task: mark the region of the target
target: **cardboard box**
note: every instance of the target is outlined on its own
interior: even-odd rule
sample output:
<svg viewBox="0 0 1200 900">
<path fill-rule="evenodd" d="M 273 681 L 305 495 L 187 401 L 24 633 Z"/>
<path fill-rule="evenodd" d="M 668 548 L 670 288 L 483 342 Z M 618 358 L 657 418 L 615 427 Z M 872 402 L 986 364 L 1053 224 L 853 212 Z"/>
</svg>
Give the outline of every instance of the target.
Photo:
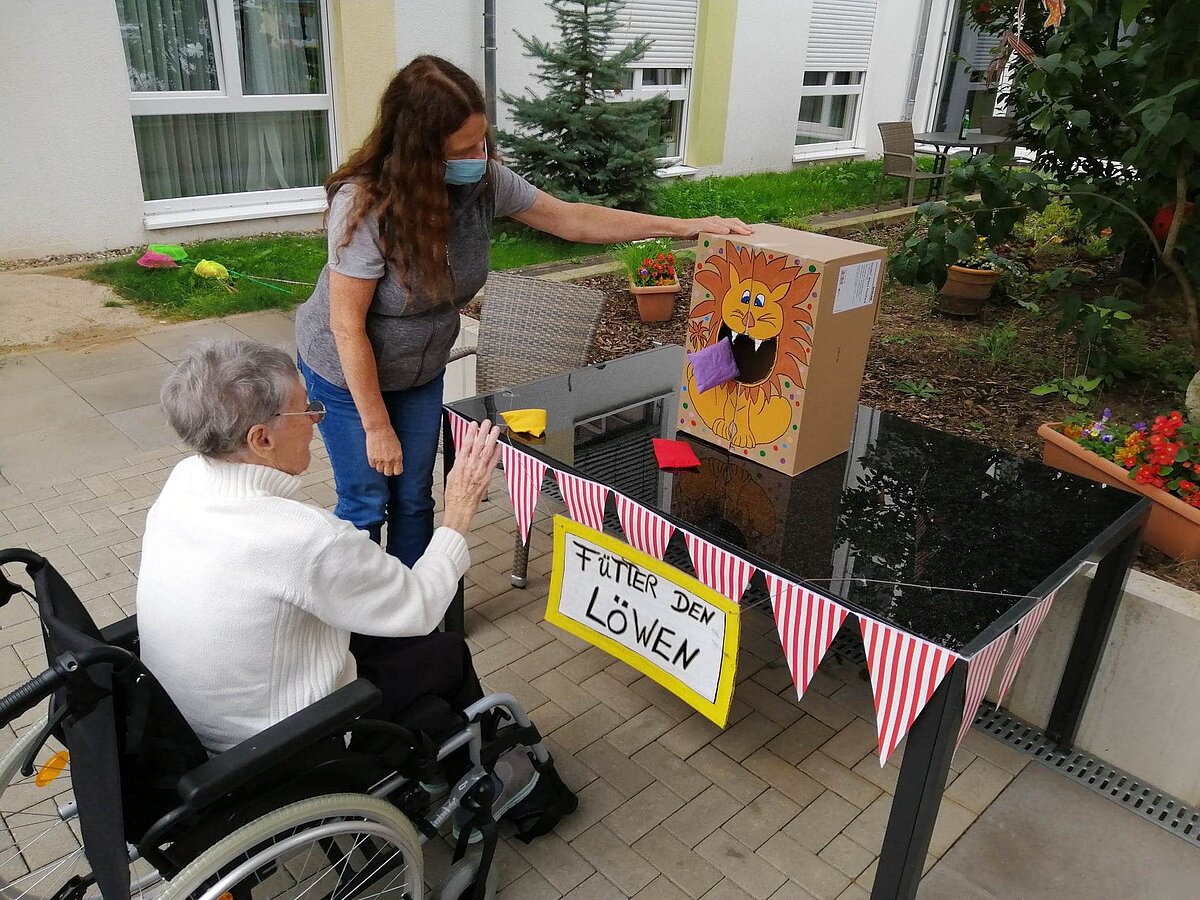
<svg viewBox="0 0 1200 900">
<path fill-rule="evenodd" d="M 700 235 L 685 347 L 690 354 L 729 338 L 740 376 L 699 393 L 690 362 L 685 363 L 678 429 L 789 475 L 796 475 L 847 450 L 873 324 L 877 315 L 886 253 L 882 247 L 770 225 L 757 225 L 753 236 Z"/>
</svg>

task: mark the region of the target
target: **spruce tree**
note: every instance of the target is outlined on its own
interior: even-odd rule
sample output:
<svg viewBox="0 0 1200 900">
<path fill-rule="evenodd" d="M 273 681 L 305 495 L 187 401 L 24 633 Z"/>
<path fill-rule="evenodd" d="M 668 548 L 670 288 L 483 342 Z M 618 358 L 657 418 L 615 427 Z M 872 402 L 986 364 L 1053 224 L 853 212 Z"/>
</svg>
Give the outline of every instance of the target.
<svg viewBox="0 0 1200 900">
<path fill-rule="evenodd" d="M 641 57 L 652 42 L 645 36 L 610 54 L 610 38 L 623 2 L 619 0 L 550 0 L 561 39 L 555 45 L 519 34 L 527 56 L 537 61 L 536 79 L 542 86 L 541 96 L 500 94 L 510 107 L 516 131 L 499 133 L 501 145 L 512 167 L 538 187 L 561 199 L 639 210 L 653 208 L 657 190 L 655 125 L 664 114 L 668 101 L 664 96 L 640 101 L 608 102 L 605 92 L 620 92 L 627 64 Z"/>
</svg>

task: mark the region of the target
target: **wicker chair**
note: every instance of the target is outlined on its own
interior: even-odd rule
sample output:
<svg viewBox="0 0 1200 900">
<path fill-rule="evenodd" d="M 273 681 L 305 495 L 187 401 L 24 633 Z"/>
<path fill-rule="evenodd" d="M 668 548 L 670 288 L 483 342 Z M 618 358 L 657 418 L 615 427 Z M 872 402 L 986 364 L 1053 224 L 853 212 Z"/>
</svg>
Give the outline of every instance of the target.
<svg viewBox="0 0 1200 900">
<path fill-rule="evenodd" d="M 913 202 L 914 188 L 917 182 L 927 182 L 930 186 L 930 196 L 935 195 L 945 177 L 943 173 L 928 173 L 919 171 L 915 164 L 916 150 L 911 121 L 884 122 L 878 125 L 883 145 L 883 166 L 877 191 L 876 208 L 880 206 L 885 178 L 896 177 L 907 180 L 906 206 L 911 206 Z"/>
<path fill-rule="evenodd" d="M 520 275 L 493 273 L 486 284 L 477 347 L 460 349 L 451 353 L 450 362 L 476 354 L 476 388 L 481 393 L 488 393 L 557 374 L 586 365 L 603 309 L 604 294 L 589 288 Z M 527 582 L 528 544 L 522 544 L 518 534 L 511 578 L 514 587 L 524 588 Z"/>
<path fill-rule="evenodd" d="M 1015 117 L 986 115 L 980 117 L 980 130 L 982 134 L 1003 136 L 1007 137 L 1012 135 L 1015 122 Z M 991 148 L 991 152 L 998 160 L 1010 165 L 1014 162 L 1019 144 L 1015 139 Z"/>
</svg>

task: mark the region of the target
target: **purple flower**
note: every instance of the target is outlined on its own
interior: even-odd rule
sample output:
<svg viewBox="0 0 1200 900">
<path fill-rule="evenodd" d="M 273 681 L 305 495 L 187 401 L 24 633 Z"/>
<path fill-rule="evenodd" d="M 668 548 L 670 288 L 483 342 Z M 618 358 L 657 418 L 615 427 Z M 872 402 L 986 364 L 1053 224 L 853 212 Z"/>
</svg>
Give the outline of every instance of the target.
<svg viewBox="0 0 1200 900">
<path fill-rule="evenodd" d="M 1111 443 L 1114 439 L 1112 433 L 1105 433 L 1102 437 L 1103 442 L 1107 443 Z"/>
<path fill-rule="evenodd" d="M 1104 408 L 1102 415 L 1102 421 L 1108 421 L 1112 417 L 1112 413 L 1110 408 Z"/>
<path fill-rule="evenodd" d="M 1140 432 L 1143 432 L 1147 430 L 1147 426 L 1145 422 L 1138 422 L 1133 424 L 1133 429 Z"/>
<path fill-rule="evenodd" d="M 640 268 L 639 272 L 640 275 L 644 276 L 648 274 L 648 269 L 644 268 Z"/>
</svg>

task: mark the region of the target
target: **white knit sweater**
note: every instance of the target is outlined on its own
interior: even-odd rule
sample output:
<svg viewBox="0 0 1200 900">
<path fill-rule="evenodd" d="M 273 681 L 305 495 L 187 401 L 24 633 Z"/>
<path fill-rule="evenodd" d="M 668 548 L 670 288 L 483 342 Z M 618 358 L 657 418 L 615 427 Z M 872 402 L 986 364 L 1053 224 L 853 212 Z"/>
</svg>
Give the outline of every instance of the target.
<svg viewBox="0 0 1200 900">
<path fill-rule="evenodd" d="M 469 562 L 467 543 L 460 533 L 439 527 L 425 555 L 410 570 L 352 526 L 327 512 L 296 500 L 300 479 L 278 470 L 249 464 L 218 462 L 195 455 L 178 463 L 148 514 L 137 589 L 137 612 L 143 659 L 209 749 L 224 750 L 323 697 L 356 678 L 355 662 L 348 650 L 350 631 L 381 636 L 414 636 L 431 632 L 441 619 Z"/>
</svg>

